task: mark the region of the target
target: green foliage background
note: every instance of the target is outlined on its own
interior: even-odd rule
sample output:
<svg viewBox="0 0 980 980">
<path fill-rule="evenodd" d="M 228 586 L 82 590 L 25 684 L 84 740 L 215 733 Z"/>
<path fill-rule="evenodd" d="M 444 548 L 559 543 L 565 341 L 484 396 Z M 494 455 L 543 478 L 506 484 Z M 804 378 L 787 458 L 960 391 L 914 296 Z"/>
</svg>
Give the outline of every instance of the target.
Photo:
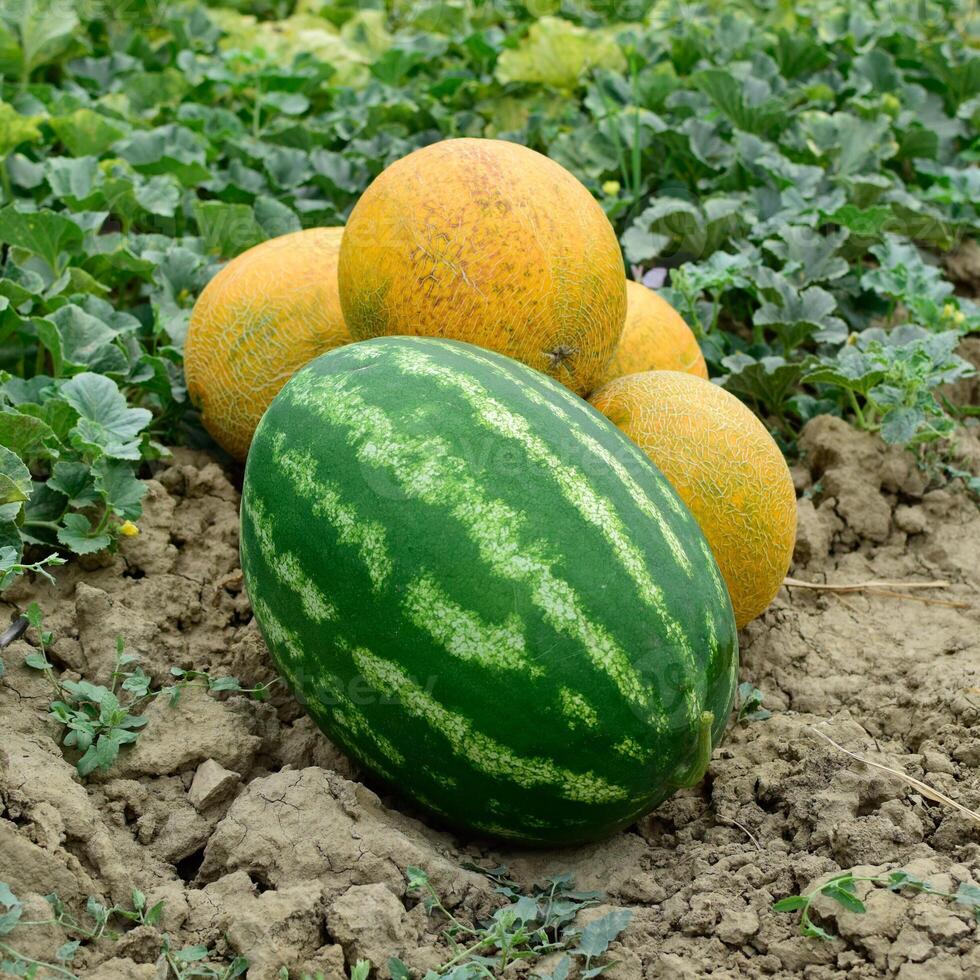
<svg viewBox="0 0 980 980">
<path fill-rule="evenodd" d="M 914 445 L 951 435 L 955 410 L 935 398 L 935 388 L 970 371 L 955 350 L 963 334 L 980 328 L 978 307 L 954 292 L 936 257 L 978 231 L 980 80 L 975 4 L 951 2 L 762 2 L 486 3 L 458 0 L 338 2 L 270 0 L 209 5 L 145 0 L 0 0 L 0 240 L 5 242 L 0 287 L 0 573 L 18 568 L 25 543 L 81 553 L 112 547 L 123 522 L 138 519 L 143 488 L 136 473 L 176 441 L 201 438 L 181 377 L 181 347 L 194 299 L 223 260 L 268 237 L 305 227 L 343 223 L 361 191 L 387 164 L 425 143 L 456 136 L 492 136 L 524 142 L 563 163 L 595 193 L 619 233 L 629 267 L 665 292 L 698 333 L 714 376 L 765 415 L 787 446 L 804 420 L 819 412 L 837 412 L 893 442 Z"/>
</svg>

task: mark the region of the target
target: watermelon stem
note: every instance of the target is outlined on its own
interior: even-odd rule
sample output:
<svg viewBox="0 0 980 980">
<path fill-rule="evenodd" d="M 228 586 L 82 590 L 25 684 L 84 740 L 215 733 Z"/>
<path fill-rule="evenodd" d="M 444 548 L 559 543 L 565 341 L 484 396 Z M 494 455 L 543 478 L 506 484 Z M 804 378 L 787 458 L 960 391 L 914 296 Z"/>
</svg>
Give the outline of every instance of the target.
<svg viewBox="0 0 980 980">
<path fill-rule="evenodd" d="M 690 764 L 685 768 L 678 769 L 669 784 L 674 788 L 690 788 L 696 786 L 702 779 L 709 765 L 713 748 L 712 737 L 712 728 L 714 720 L 714 714 L 709 711 L 702 711 L 700 718 L 695 755 Z"/>
</svg>

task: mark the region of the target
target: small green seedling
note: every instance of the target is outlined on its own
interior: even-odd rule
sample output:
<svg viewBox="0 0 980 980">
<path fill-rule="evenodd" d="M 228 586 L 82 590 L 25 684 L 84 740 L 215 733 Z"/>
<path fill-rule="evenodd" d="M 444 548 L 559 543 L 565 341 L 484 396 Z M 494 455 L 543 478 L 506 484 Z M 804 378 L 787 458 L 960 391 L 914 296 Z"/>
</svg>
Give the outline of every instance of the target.
<svg viewBox="0 0 980 980">
<path fill-rule="evenodd" d="M 822 895 L 835 901 L 849 911 L 862 914 L 867 910 L 865 904 L 856 894 L 856 883 L 864 882 L 896 892 L 907 889 L 947 899 L 971 909 L 980 924 L 980 887 L 965 882 L 961 883 L 956 893 L 944 892 L 935 888 L 925 881 L 905 871 L 899 870 L 876 876 L 861 876 L 849 871 L 834 876 L 807 894 L 790 896 L 773 903 L 773 911 L 782 912 L 801 911 L 800 930 L 801 935 L 829 941 L 836 937 L 812 921 L 810 913 L 813 900 Z"/>
<path fill-rule="evenodd" d="M 66 729 L 62 744 L 81 753 L 75 766 L 81 777 L 97 770 L 108 770 L 115 761 L 122 746 L 136 742 L 148 719 L 138 711 L 155 698 L 165 696 L 171 705 L 176 705 L 184 688 L 195 686 L 214 692 L 238 692 L 262 701 L 274 681 L 246 690 L 235 677 L 213 677 L 206 672 L 171 667 L 172 683 L 152 689 L 150 676 L 143 671 L 134 655 L 126 653 L 122 639 L 116 640 L 116 661 L 109 687 L 87 681 L 59 680 L 46 653 L 54 634 L 44 630 L 42 613 L 36 602 L 27 609 L 27 620 L 37 633 L 39 649 L 25 656 L 25 665 L 44 674 L 52 688 L 55 696 L 49 707 L 49 716 Z"/>
<path fill-rule="evenodd" d="M 171 947 L 169 935 L 164 934 L 161 949 L 161 957 L 170 969 L 175 980 L 190 980 L 190 978 L 206 978 L 206 980 L 231 980 L 245 974 L 249 966 L 249 962 L 244 956 L 237 956 L 226 966 L 212 964 L 209 960 L 210 951 L 203 945 L 190 946 L 175 950 Z"/>
<path fill-rule="evenodd" d="M 76 976 L 69 967 L 83 942 L 95 942 L 104 937 L 117 940 L 120 934 L 108 928 L 112 919 L 119 918 L 140 925 L 154 926 L 161 918 L 164 902 L 159 902 L 147 908 L 145 895 L 136 888 L 131 892 L 132 908 L 119 905 L 106 906 L 93 896 L 89 897 L 85 912 L 91 920 L 90 924 L 84 924 L 70 914 L 57 894 L 45 896 L 53 914 L 47 919 L 23 920 L 23 905 L 5 882 L 0 882 L 0 908 L 5 909 L 0 915 L 0 972 L 27 978 L 53 974 L 75 980 Z M 23 954 L 3 939 L 16 927 L 38 927 L 56 924 L 74 937 L 59 948 L 50 961 L 38 960 Z"/>
<path fill-rule="evenodd" d="M 742 723 L 765 720 L 772 717 L 772 712 L 763 707 L 764 694 L 761 690 L 753 686 L 751 682 L 745 681 L 738 686 L 738 703 L 737 720 Z"/>
<path fill-rule="evenodd" d="M 496 884 L 496 891 L 510 900 L 509 904 L 496 911 L 491 919 L 474 926 L 465 923 L 445 908 L 425 872 L 413 866 L 406 870 L 409 891 L 421 894 L 425 908 L 430 914 L 439 912 L 449 923 L 442 933 L 454 952 L 439 968 L 426 972 L 424 980 L 472 980 L 479 977 L 496 977 L 519 961 L 531 961 L 559 951 L 565 952 L 554 972 L 540 980 L 562 980 L 569 975 L 573 956 L 582 961 L 579 976 L 586 979 L 598 976 L 615 964 L 598 962 L 610 945 L 627 926 L 633 914 L 628 910 L 617 909 L 579 929 L 573 923 L 581 910 L 599 904 L 599 893 L 574 891 L 574 882 L 568 874 L 548 878 L 543 886 L 536 886 L 530 895 L 523 895 L 517 885 L 506 877 L 506 868 L 484 869 L 469 864 L 468 869 L 480 871 Z M 388 965 L 392 980 L 411 980 L 412 973 L 399 958 L 391 958 Z"/>
</svg>

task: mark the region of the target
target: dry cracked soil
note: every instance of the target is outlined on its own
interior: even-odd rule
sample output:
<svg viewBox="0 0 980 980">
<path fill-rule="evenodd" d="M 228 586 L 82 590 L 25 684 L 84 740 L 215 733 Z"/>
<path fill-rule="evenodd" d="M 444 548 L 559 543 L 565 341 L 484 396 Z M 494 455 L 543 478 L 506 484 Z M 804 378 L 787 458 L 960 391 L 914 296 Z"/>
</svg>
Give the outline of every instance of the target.
<svg viewBox="0 0 980 980">
<path fill-rule="evenodd" d="M 81 976 L 111 980 L 164 976 L 158 961 L 162 931 L 175 946 L 205 944 L 226 960 L 244 954 L 254 978 L 313 975 L 340 980 L 360 957 L 382 965 L 394 954 L 422 973 L 446 957 L 442 926 L 406 888 L 405 868 L 422 866 L 447 907 L 463 919 L 486 917 L 502 901 L 486 878 L 461 865 L 504 866 L 526 888 L 550 874 L 571 872 L 580 888 L 602 890 L 606 906 L 631 908 L 632 919 L 611 950 L 610 979 L 706 977 L 891 977 L 939 980 L 980 976 L 979 929 L 970 909 L 930 895 L 870 890 L 864 915 L 818 899 L 813 917 L 839 938 L 827 943 L 798 935 L 798 915 L 771 911 L 773 900 L 808 889 L 839 870 L 908 870 L 946 892 L 980 880 L 980 825 L 897 778 L 852 760 L 814 733 L 821 730 L 852 751 L 924 781 L 967 807 L 980 810 L 980 510 L 960 486 L 932 484 L 910 457 L 828 416 L 811 421 L 802 437 L 803 462 L 793 469 L 799 495 L 800 532 L 792 575 L 809 581 L 946 580 L 949 586 L 910 597 L 783 588 L 769 611 L 742 633 L 741 677 L 762 689 L 771 718 L 732 725 L 701 787 L 682 793 L 613 839 L 561 851 L 522 851 L 452 835 L 425 822 L 330 745 L 281 687 L 266 702 L 187 689 L 175 707 L 157 698 L 138 744 L 123 750 L 112 770 L 80 779 L 47 712 L 51 693 L 43 675 L 22 665 L 36 640 L 33 630 L 2 652 L 8 670 L 0 685 L 0 872 L 34 918 L 52 891 L 76 909 L 90 896 L 126 904 L 134 886 L 166 904 L 160 925 L 130 928 L 118 939 L 83 944 L 72 968 Z M 178 449 L 150 482 L 141 534 L 112 557 L 60 569 L 57 587 L 23 580 L 5 595 L 3 622 L 37 599 L 55 636 L 49 655 L 63 677 L 108 681 L 118 635 L 159 685 L 173 665 L 235 675 L 247 686 L 272 679 L 272 670 L 242 587 L 238 561 L 238 496 L 232 475 L 204 453 Z M 60 927 L 23 927 L 4 937 L 28 956 L 47 957 L 66 939 Z M 980 442 L 965 436 L 961 446 L 975 472 L 980 462 Z"/>
</svg>

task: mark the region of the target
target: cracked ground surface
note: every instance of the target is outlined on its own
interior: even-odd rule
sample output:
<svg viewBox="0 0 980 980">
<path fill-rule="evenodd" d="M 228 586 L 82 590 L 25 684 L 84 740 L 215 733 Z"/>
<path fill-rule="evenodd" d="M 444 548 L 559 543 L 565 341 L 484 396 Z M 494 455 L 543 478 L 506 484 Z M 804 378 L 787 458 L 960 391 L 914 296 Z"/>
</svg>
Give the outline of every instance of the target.
<svg viewBox="0 0 980 980">
<path fill-rule="evenodd" d="M 251 960 L 250 978 L 315 973 L 337 980 L 362 956 L 382 965 L 394 954 L 421 972 L 445 958 L 438 925 L 406 888 L 405 867 L 422 866 L 446 905 L 467 919 L 488 914 L 500 901 L 485 878 L 460 866 L 505 864 L 524 886 L 561 871 L 634 912 L 607 977 L 893 977 L 938 980 L 980 975 L 980 946 L 970 910 L 930 896 L 874 891 L 863 916 L 817 902 L 815 917 L 840 938 L 826 944 L 797 935 L 795 915 L 772 913 L 770 904 L 844 868 L 907 869 L 947 892 L 980 877 L 980 826 L 885 774 L 855 763 L 811 732 L 816 726 L 850 749 L 924 780 L 968 807 L 980 809 L 980 517 L 976 504 L 955 486 L 932 486 L 906 455 L 827 417 L 812 421 L 803 436 L 804 462 L 795 468 L 800 526 L 793 576 L 813 581 L 944 579 L 950 586 L 924 595 L 952 605 L 874 595 L 782 590 L 770 610 L 742 633 L 742 677 L 763 690 L 771 719 L 731 726 L 702 786 L 678 796 L 611 840 L 560 851 L 520 851 L 450 834 L 423 821 L 329 744 L 282 688 L 267 703 L 188 690 L 173 708 L 162 698 L 150 704 L 145 732 L 108 773 L 79 780 L 45 712 L 50 695 L 42 676 L 21 666 L 31 635 L 4 650 L 7 673 L 0 683 L 0 873 L 35 918 L 52 890 L 77 910 L 89 895 L 125 903 L 133 886 L 166 903 L 161 929 L 132 928 L 118 940 L 84 945 L 75 962 L 80 975 L 104 978 L 154 977 L 162 929 L 176 946 L 204 943 L 227 959 L 239 953 Z M 103 563 L 66 566 L 56 588 L 24 581 L 7 593 L 4 620 L 36 598 L 56 636 L 49 655 L 64 676 L 108 681 L 118 634 L 159 685 L 173 665 L 235 675 L 248 687 L 273 676 L 238 572 L 238 494 L 228 473 L 205 454 L 179 450 L 151 483 L 140 535 Z M 8 938 L 28 955 L 48 958 L 66 937 L 51 927 L 15 930 Z M 195 774 L 209 759 L 219 789 L 190 793 Z M 966 437 L 962 447 L 977 469 L 980 444 Z"/>
</svg>

